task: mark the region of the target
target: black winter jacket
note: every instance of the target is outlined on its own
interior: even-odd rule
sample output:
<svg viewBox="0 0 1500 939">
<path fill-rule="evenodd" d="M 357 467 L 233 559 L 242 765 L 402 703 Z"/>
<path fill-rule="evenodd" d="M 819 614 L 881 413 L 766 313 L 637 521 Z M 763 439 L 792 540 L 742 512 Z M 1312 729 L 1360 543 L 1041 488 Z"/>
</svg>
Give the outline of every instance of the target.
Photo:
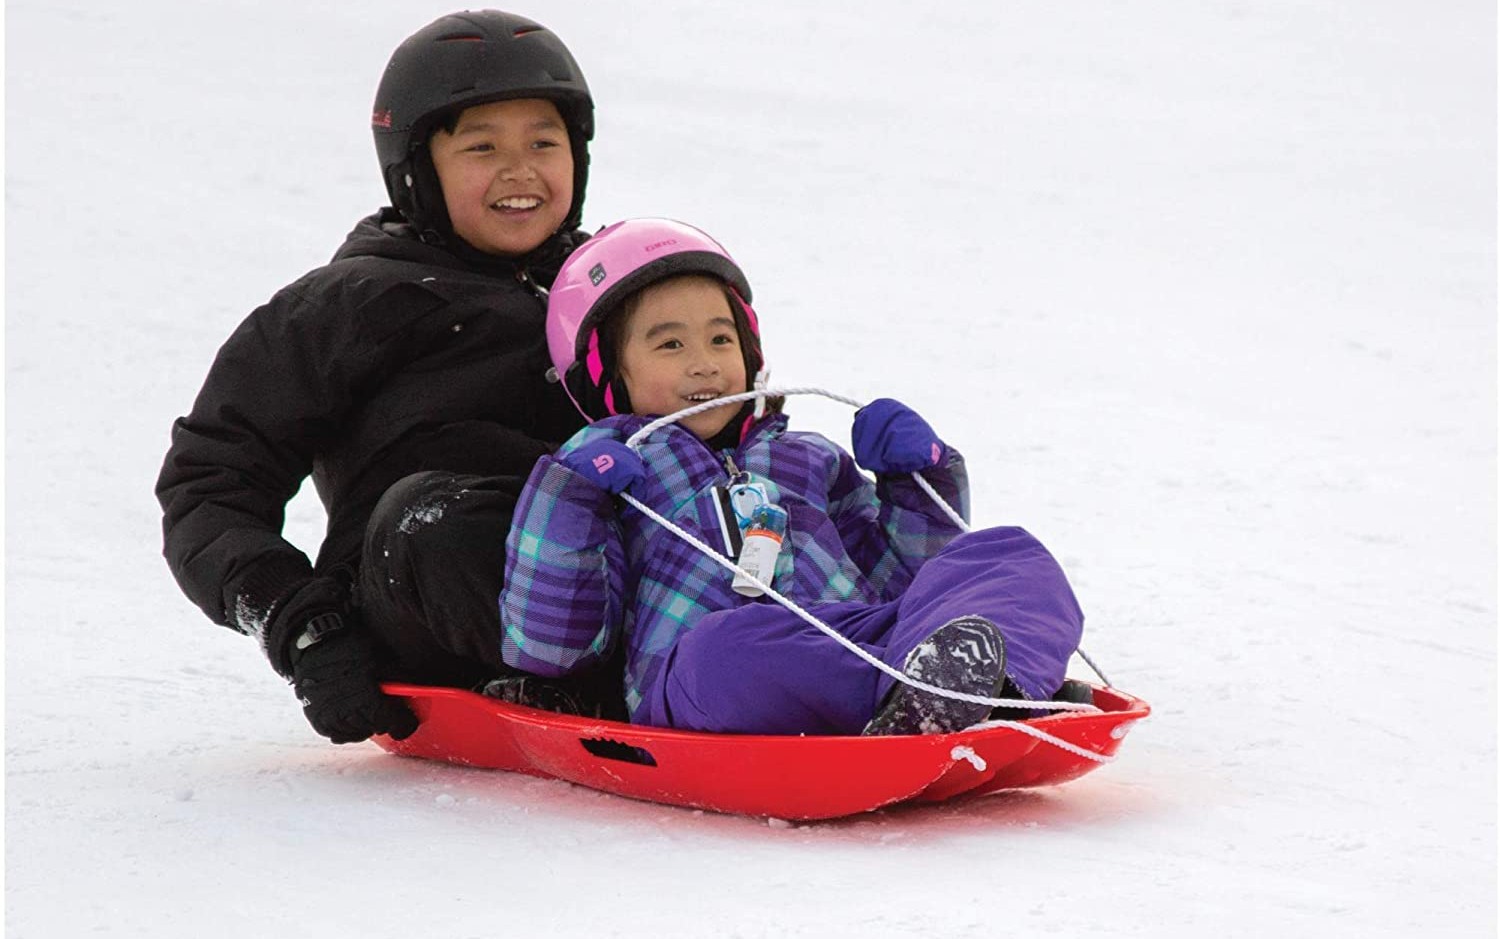
<svg viewBox="0 0 1500 939">
<path fill-rule="evenodd" d="M 357 568 L 366 521 L 385 489 L 405 475 L 430 468 L 477 475 L 527 475 L 535 461 L 583 425 L 560 386 L 544 379 L 549 360 L 544 339 L 545 302 L 531 282 L 549 287 L 568 251 L 587 237 L 576 231 L 561 233 L 521 263 L 495 258 L 472 262 L 422 242 L 389 208 L 359 222 L 331 263 L 300 278 L 251 314 L 220 349 L 190 413 L 176 421 L 156 491 L 164 512 L 164 554 L 181 588 L 212 620 L 258 638 L 276 670 L 289 676 L 285 639 L 297 624 L 282 615 L 288 605 L 339 607 Z M 316 565 L 282 537 L 285 506 L 310 473 L 329 517 Z M 317 599 L 289 605 L 299 591 Z"/>
</svg>

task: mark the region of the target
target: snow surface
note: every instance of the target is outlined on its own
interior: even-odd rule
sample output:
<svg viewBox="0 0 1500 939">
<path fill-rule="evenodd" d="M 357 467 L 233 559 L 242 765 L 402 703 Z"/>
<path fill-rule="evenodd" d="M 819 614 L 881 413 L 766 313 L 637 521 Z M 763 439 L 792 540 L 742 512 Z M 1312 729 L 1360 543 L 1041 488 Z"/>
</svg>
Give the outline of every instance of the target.
<svg viewBox="0 0 1500 939">
<path fill-rule="evenodd" d="M 583 63 L 600 106 L 588 223 L 653 213 L 689 219 L 721 237 L 751 273 L 778 382 L 908 400 L 970 456 L 980 522 L 1025 524 L 1065 561 L 1090 618 L 1085 644 L 1115 682 L 1155 705 L 1112 764 L 1071 785 L 812 825 L 776 824 L 637 803 L 560 783 L 395 759 L 368 745 L 334 748 L 315 736 L 253 642 L 211 625 L 179 594 L 159 556 L 159 517 L 151 491 L 173 417 L 186 411 L 218 345 L 253 306 L 330 254 L 354 220 L 383 200 L 365 119 L 385 57 L 403 36 L 451 7 L 428 0 L 345 2 L 11 0 L 7 5 L 6 302 L 6 935 L 18 937 L 945 936 L 1480 936 L 1495 929 L 1496 425 L 1495 10 L 1479 0 L 1220 0 L 981 4 L 558 2 L 519 8 L 559 31 Z M 322 513 L 305 494 L 289 510 L 291 537 L 315 545 Z M 839 433 L 847 408 L 796 401 L 798 424 Z"/>
</svg>

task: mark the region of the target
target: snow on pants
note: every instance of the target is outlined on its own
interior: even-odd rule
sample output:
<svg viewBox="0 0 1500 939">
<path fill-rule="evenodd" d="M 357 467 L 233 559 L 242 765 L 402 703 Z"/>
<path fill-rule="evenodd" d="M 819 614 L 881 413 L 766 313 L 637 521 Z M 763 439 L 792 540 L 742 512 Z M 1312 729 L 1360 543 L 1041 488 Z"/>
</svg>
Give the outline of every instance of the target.
<svg viewBox="0 0 1500 939">
<path fill-rule="evenodd" d="M 859 734 L 896 681 L 778 604 L 759 603 L 710 614 L 682 636 L 644 695 L 633 721 L 638 723 L 710 732 L 778 734 Z M 900 599 L 878 604 L 847 602 L 808 607 L 825 624 L 900 672 L 911 649 L 945 623 L 962 615 L 980 615 L 995 623 L 1005 639 L 1007 679 L 1023 697 L 1048 700 L 1061 686 L 1069 658 L 1081 640 L 1083 614 L 1059 565 L 1043 545 L 1023 529 L 1011 527 L 981 530 L 959 536 L 925 563 Z"/>
</svg>

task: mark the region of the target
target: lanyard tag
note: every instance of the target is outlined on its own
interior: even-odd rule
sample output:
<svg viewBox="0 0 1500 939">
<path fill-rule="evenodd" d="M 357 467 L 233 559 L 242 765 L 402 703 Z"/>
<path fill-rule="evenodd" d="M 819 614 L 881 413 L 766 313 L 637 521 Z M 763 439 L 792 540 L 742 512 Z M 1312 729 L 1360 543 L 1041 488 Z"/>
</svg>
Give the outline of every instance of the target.
<svg viewBox="0 0 1500 939">
<path fill-rule="evenodd" d="M 742 545 L 742 531 L 737 522 L 728 488 L 721 485 L 714 485 L 712 492 L 713 502 L 724 547 L 724 554 L 731 559 L 737 557 Z"/>
<path fill-rule="evenodd" d="M 727 485 L 716 485 L 713 489 L 713 499 L 726 557 L 737 558 L 742 550 L 744 534 L 750 526 L 752 517 L 757 509 L 770 503 L 768 492 L 764 484 L 745 482 L 732 482 Z"/>
</svg>

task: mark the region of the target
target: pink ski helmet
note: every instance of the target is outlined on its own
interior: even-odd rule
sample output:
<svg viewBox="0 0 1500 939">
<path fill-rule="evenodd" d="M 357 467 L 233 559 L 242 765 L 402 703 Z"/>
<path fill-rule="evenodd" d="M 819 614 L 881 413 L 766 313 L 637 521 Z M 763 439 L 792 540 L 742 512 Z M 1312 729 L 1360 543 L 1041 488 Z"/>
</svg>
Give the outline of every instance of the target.
<svg viewBox="0 0 1500 939">
<path fill-rule="evenodd" d="M 600 326 L 627 297 L 656 282 L 679 275 L 704 274 L 724 282 L 738 306 L 749 341 L 743 342 L 747 377 L 753 379 L 763 368 L 758 321 L 750 304 L 751 292 L 747 279 L 723 246 L 698 228 L 662 217 L 624 220 L 603 229 L 574 251 L 561 267 L 549 295 L 546 325 L 547 346 L 557 375 L 577 409 L 591 421 L 629 410 L 623 386 L 614 379 L 613 350 L 601 349 Z"/>
</svg>

